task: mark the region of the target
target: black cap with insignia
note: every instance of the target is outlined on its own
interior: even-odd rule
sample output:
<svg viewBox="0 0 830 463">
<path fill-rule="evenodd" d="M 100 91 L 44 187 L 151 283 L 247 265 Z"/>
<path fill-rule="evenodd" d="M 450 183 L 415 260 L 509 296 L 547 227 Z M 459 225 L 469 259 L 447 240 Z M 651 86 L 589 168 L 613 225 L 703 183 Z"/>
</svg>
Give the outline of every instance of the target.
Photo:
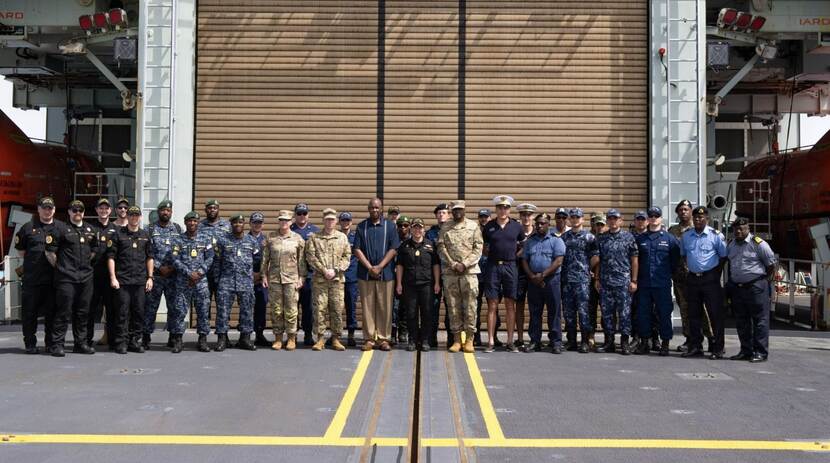
<svg viewBox="0 0 830 463">
<path fill-rule="evenodd" d="M 708 215 L 708 209 L 703 206 L 699 206 L 696 208 L 692 210 L 693 215 Z"/>
</svg>

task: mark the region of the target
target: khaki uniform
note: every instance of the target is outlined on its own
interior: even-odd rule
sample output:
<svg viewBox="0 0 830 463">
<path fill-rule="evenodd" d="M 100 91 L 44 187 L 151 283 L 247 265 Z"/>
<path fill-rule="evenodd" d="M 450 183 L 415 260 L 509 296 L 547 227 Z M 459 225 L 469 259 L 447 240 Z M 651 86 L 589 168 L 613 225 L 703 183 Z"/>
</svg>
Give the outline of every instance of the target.
<svg viewBox="0 0 830 463">
<path fill-rule="evenodd" d="M 674 295 L 680 310 L 683 334 L 688 339 L 690 336 L 689 332 L 688 305 L 685 292 L 688 269 L 686 259 L 681 258 L 677 267 L 672 277 Z M 679 224 L 674 224 L 667 230 L 680 242 L 684 233 L 692 227 L 691 225 L 687 226 L 682 226 Z M 709 339 L 713 337 L 712 328 L 707 311 L 704 307 L 703 314 L 703 331 L 705 336 Z"/>
<path fill-rule="evenodd" d="M 347 236 L 339 231 L 335 230 L 330 234 L 326 235 L 323 231 L 310 235 L 306 245 L 306 259 L 314 271 L 313 276 L 312 297 L 314 309 L 314 324 L 313 331 L 320 337 L 324 336 L 326 327 L 325 319 L 328 314 L 332 336 L 340 336 L 342 330 L 342 313 L 345 305 L 344 294 L 345 271 L 349 268 L 352 252 Z M 334 269 L 336 276 L 331 280 L 325 279 L 324 274 L 326 269 Z"/>
<path fill-rule="evenodd" d="M 269 294 L 269 301 L 271 308 L 272 330 L 279 340 L 284 332 L 290 335 L 296 334 L 297 328 L 298 304 L 299 293 L 296 287 L 296 283 L 304 280 L 307 273 L 307 267 L 305 259 L 305 242 L 300 234 L 290 231 L 285 237 L 277 232 L 270 232 L 265 241 L 261 268 L 263 275 L 268 274 Z"/>
<path fill-rule="evenodd" d="M 475 326 L 478 289 L 478 280 L 477 275 L 481 272 L 478 264 L 483 248 L 483 238 L 477 222 L 466 218 L 458 224 L 453 220 L 446 222 L 440 230 L 437 247 L 442 264 L 442 277 L 445 293 L 451 333 L 455 334 L 465 331 L 468 336 L 472 336 L 476 330 Z M 461 262 L 465 267 L 465 272 L 459 273 L 452 269 L 452 264 Z"/>
</svg>

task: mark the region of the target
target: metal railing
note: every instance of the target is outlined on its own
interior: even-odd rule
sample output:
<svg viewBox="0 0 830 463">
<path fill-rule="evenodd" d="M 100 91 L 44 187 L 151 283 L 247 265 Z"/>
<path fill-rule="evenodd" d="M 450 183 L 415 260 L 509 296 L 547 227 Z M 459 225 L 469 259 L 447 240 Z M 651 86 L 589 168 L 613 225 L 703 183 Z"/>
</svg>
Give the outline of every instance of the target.
<svg viewBox="0 0 830 463">
<path fill-rule="evenodd" d="M 830 271 L 830 262 L 823 262 L 799 259 L 780 259 L 775 282 L 772 307 L 774 319 L 811 329 L 825 329 L 829 314 L 824 312 L 823 299 L 826 295 L 826 289 L 822 283 L 821 273 Z M 781 296 L 786 297 L 787 312 L 785 317 L 775 316 L 775 309 L 781 302 Z M 798 321 L 796 312 L 799 307 L 803 309 L 808 309 L 810 313 L 808 325 Z M 797 297 L 807 298 L 806 304 L 798 304 Z"/>
<path fill-rule="evenodd" d="M 0 322 L 7 323 L 21 318 L 20 314 L 22 303 L 22 281 L 18 276 L 15 270 L 22 265 L 23 261 L 21 257 L 6 256 L 3 260 L 3 269 L 2 278 L 0 278 L 0 300 L 2 300 L 2 309 L 0 312 Z"/>
</svg>

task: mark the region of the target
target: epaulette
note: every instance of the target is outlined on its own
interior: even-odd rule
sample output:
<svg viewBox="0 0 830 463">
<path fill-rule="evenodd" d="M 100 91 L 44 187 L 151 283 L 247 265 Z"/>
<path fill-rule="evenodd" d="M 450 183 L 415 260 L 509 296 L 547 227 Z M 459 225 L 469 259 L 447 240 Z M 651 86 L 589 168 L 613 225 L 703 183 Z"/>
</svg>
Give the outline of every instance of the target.
<svg viewBox="0 0 830 463">
<path fill-rule="evenodd" d="M 753 240 L 757 243 L 755 244 L 759 244 L 763 243 L 764 240 L 760 237 L 756 235 L 756 236 L 753 237 Z"/>
</svg>

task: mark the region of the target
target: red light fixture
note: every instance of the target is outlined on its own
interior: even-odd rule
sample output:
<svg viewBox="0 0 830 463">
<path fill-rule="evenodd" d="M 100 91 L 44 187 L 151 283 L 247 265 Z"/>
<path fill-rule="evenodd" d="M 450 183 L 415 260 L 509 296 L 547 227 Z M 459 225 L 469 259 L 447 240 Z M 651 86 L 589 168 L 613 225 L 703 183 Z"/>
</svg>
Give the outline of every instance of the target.
<svg viewBox="0 0 830 463">
<path fill-rule="evenodd" d="M 754 16 L 748 27 L 748 32 L 758 32 L 762 28 L 766 21 L 766 18 L 762 16 Z"/>
<path fill-rule="evenodd" d="M 738 11 L 734 9 L 728 8 L 723 8 L 720 12 L 717 20 L 717 24 L 719 28 L 730 27 L 736 22 L 738 15 Z"/>
<path fill-rule="evenodd" d="M 747 29 L 750 24 L 752 20 L 752 15 L 748 13 L 743 12 L 739 12 L 734 27 L 738 30 L 743 30 Z"/>
<path fill-rule="evenodd" d="M 100 13 L 95 13 L 93 17 L 96 28 L 102 29 L 106 29 L 108 26 L 108 13 L 98 12 Z"/>
<path fill-rule="evenodd" d="M 116 29 L 127 26 L 127 15 L 126 11 L 120 8 L 117 8 L 109 10 L 108 17 L 109 24 L 116 27 Z"/>
<path fill-rule="evenodd" d="M 90 34 L 93 27 L 93 20 L 92 16 L 88 15 L 83 15 L 79 17 L 79 26 L 88 34 Z"/>
</svg>

